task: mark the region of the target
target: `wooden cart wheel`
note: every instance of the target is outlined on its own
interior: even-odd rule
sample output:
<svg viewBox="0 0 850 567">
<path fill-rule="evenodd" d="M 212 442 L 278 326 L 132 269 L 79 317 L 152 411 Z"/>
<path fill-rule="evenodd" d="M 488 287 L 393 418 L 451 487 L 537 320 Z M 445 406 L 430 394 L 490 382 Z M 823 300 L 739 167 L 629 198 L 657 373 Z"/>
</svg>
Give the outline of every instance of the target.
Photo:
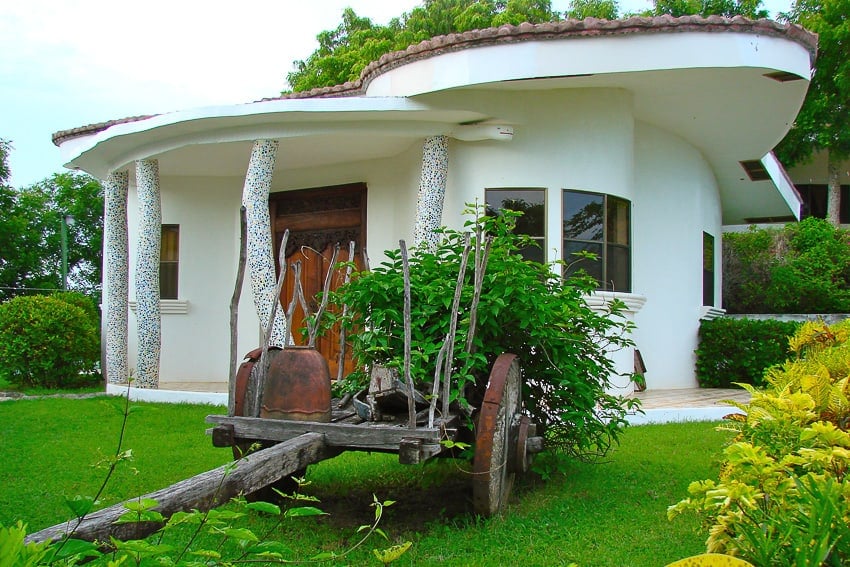
<svg viewBox="0 0 850 567">
<path fill-rule="evenodd" d="M 492 368 L 478 420 L 476 436 L 476 445 L 473 464 L 473 501 L 474 511 L 481 516 L 489 517 L 502 511 L 509 497 L 513 482 L 516 468 L 512 465 L 515 458 L 517 437 L 521 421 L 521 378 L 519 362 L 515 354 L 502 354 L 497 359 Z"/>
</svg>

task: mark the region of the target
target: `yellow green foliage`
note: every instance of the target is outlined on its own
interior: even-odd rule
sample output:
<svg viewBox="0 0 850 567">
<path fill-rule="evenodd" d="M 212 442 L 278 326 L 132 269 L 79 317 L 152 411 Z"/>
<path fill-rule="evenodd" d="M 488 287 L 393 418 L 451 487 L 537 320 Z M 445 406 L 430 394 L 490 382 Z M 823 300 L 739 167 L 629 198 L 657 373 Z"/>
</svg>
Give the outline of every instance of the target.
<svg viewBox="0 0 850 567">
<path fill-rule="evenodd" d="M 822 323 L 806 323 L 789 342 L 795 357 L 768 371 L 765 377 L 768 388 L 762 391 L 742 384 L 753 395 L 749 404 L 729 402 L 746 414 L 733 416 L 723 428 L 736 431 L 738 435 L 726 449 L 719 479 L 694 482 L 688 488 L 690 497 L 667 509 L 671 518 L 685 511 L 695 511 L 702 517 L 708 530 L 707 551 L 739 556 L 757 565 L 844 565 L 850 558 L 850 435 L 850 402 L 848 398 L 848 379 L 850 372 L 850 323 L 827 326 Z"/>
<path fill-rule="evenodd" d="M 752 567 L 751 563 L 738 558 L 722 554 L 708 553 L 690 557 L 668 564 L 667 567 Z"/>
</svg>

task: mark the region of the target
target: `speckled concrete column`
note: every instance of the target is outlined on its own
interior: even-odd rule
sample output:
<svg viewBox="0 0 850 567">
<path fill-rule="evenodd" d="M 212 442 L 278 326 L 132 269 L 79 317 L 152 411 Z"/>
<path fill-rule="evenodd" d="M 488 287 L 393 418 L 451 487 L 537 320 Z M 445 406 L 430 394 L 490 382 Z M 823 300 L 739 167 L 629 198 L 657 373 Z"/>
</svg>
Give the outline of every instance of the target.
<svg viewBox="0 0 850 567">
<path fill-rule="evenodd" d="M 439 239 L 435 231 L 441 224 L 448 169 L 448 140 L 446 136 L 434 136 L 426 139 L 423 148 L 422 165 L 418 196 L 414 234 L 414 242 L 416 246 L 422 246 L 432 249 L 436 248 Z"/>
<path fill-rule="evenodd" d="M 246 208 L 247 232 L 247 259 L 256 309 L 263 328 L 267 328 L 273 303 L 279 300 L 275 296 L 276 281 L 271 224 L 269 212 L 269 195 L 273 174 L 278 142 L 271 140 L 259 140 L 254 142 L 243 190 L 243 204 Z M 273 346 L 283 346 L 286 335 L 285 322 L 282 309 L 278 307 L 269 342 Z"/>
<path fill-rule="evenodd" d="M 127 171 L 111 172 L 104 184 L 104 262 L 105 284 L 103 289 L 105 358 L 104 363 L 106 380 L 110 383 L 125 383 L 129 376 L 128 361 L 128 298 L 129 278 L 127 208 L 128 184 L 129 175 Z"/>
<path fill-rule="evenodd" d="M 158 388 L 161 341 L 160 292 L 159 271 L 161 244 L 161 208 L 158 164 L 157 160 L 142 160 L 136 162 L 136 175 L 138 202 L 139 229 L 135 278 L 137 307 L 137 324 L 138 346 L 136 386 L 143 388 Z"/>
</svg>

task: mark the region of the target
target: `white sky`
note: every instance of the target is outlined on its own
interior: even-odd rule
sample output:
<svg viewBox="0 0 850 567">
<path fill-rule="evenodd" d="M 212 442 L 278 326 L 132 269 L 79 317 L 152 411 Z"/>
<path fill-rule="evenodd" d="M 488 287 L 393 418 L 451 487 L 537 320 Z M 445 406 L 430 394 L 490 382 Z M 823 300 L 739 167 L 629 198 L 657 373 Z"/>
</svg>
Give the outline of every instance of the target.
<svg viewBox="0 0 850 567">
<path fill-rule="evenodd" d="M 24 187 L 63 170 L 59 152 L 50 139 L 53 132 L 113 119 L 211 105 L 248 102 L 280 94 L 293 61 L 306 58 L 317 46 L 316 34 L 339 25 L 344 7 L 351 6 L 357 14 L 382 24 L 420 4 L 421 0 L 6 0 L 0 4 L 0 138 L 12 140 L 12 187 Z M 619 0 L 621 14 L 651 7 L 650 0 Z M 765 0 L 765 5 L 772 14 L 788 10 L 791 0 Z M 553 9 L 562 11 L 568 8 L 569 0 L 552 0 Z"/>
</svg>

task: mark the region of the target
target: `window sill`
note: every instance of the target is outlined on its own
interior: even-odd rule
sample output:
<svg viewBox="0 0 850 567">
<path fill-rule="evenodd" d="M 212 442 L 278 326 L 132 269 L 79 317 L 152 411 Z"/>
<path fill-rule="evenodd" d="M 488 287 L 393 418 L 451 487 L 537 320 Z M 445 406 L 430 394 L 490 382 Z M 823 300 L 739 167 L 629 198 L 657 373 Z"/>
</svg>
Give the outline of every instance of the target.
<svg viewBox="0 0 850 567">
<path fill-rule="evenodd" d="M 725 315 L 725 309 L 709 306 L 703 306 L 701 309 L 700 320 L 712 320 L 721 317 Z"/>
<path fill-rule="evenodd" d="M 588 304 L 593 310 L 604 310 L 611 301 L 618 300 L 625 303 L 625 313 L 630 314 L 635 314 L 641 310 L 647 299 L 646 296 L 634 293 L 622 292 L 596 291 L 585 297 Z"/>
<path fill-rule="evenodd" d="M 188 314 L 189 310 L 189 300 L 174 300 L 164 299 L 160 301 L 160 311 L 161 315 L 177 314 L 176 315 Z M 131 311 L 136 312 L 137 310 L 137 301 L 129 301 L 129 306 Z"/>
</svg>

